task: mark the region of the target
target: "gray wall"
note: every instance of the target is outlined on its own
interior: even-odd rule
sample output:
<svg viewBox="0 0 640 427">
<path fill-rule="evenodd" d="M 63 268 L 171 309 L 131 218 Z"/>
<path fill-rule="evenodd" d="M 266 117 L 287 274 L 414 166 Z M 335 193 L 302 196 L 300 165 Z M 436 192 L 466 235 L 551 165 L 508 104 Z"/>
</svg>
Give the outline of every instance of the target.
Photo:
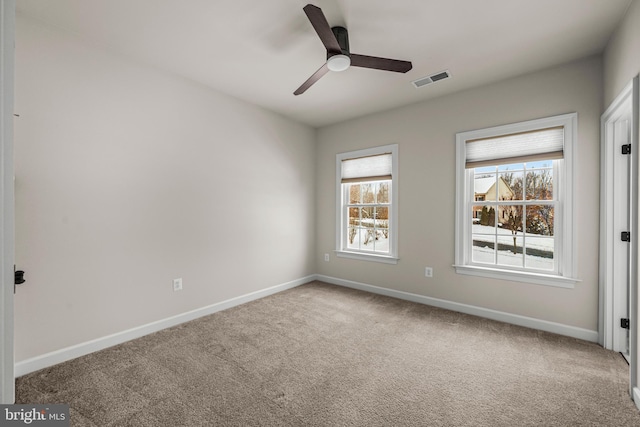
<svg viewBox="0 0 640 427">
<path fill-rule="evenodd" d="M 640 73 L 640 1 L 634 0 L 631 4 L 624 18 L 614 34 L 612 36 L 607 46 L 603 55 L 604 61 L 604 111 L 609 105 L 628 83 L 634 77 Z"/>
<path fill-rule="evenodd" d="M 600 56 L 417 104 L 323 128 L 318 132 L 317 187 L 317 245 L 318 257 L 335 249 L 335 157 L 336 153 L 394 143 L 399 144 L 399 264 L 390 265 L 332 257 L 330 262 L 318 261 L 318 273 L 329 276 L 442 299 L 597 331 L 598 295 L 599 123 L 602 101 L 602 79 L 601 60 Z M 578 112 L 578 129 L 576 203 L 578 276 L 582 281 L 573 289 L 569 289 L 459 275 L 454 270 L 455 146 L 455 133 L 560 114 Z M 431 280 L 424 277 L 424 266 L 434 267 L 434 276 Z"/>
<path fill-rule="evenodd" d="M 315 273 L 314 253 L 315 221 L 315 130 L 183 79 L 110 54 L 100 48 L 20 16 L 17 23 L 16 113 L 15 145 L 17 266 L 27 272 L 28 283 L 19 288 L 15 301 L 16 362 L 115 333 Z M 184 279 L 184 291 L 172 292 L 172 278 Z"/>
</svg>

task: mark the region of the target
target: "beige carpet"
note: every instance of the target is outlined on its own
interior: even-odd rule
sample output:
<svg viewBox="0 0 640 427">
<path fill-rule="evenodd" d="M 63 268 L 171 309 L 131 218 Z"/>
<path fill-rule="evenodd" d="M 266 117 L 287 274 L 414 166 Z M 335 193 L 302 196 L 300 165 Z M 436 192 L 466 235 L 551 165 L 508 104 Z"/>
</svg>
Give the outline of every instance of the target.
<svg viewBox="0 0 640 427">
<path fill-rule="evenodd" d="M 70 403 L 73 426 L 484 426 L 640 426 L 640 414 L 628 396 L 628 366 L 619 354 L 604 350 L 596 344 L 367 293 L 315 282 L 19 378 L 17 382 L 17 403 Z"/>
</svg>

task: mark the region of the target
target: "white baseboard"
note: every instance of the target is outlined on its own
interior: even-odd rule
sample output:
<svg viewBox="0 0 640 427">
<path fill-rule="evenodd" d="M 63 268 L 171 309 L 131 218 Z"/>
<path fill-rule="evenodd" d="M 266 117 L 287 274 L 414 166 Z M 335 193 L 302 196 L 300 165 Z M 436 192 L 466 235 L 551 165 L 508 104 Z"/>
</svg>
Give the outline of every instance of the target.
<svg viewBox="0 0 640 427">
<path fill-rule="evenodd" d="M 277 293 L 316 280 L 316 274 L 247 294 L 184 313 L 134 328 L 72 346 L 21 361 L 15 364 L 15 376 L 17 377 L 48 367 L 122 343 L 211 314 Z"/>
<path fill-rule="evenodd" d="M 428 305 L 499 321 L 511 324 L 554 333 L 593 342 L 598 342 L 598 331 L 594 331 L 567 325 L 494 310 L 411 293 L 379 287 L 363 283 L 321 275 L 316 275 L 316 279 L 324 282 L 378 294 Z"/>
<path fill-rule="evenodd" d="M 244 295 L 174 316 L 124 331 L 65 348 L 15 363 L 15 373 L 17 377 L 113 346 L 183 323 L 305 284 L 315 280 L 428 305 L 531 328 L 550 332 L 594 342 L 598 342 L 598 332 L 547 321 L 454 302 L 420 295 L 322 275 L 311 275 L 296 280 Z M 637 405 L 640 400 L 640 396 L 635 400 Z M 635 388 L 634 395 L 640 392 Z"/>
<path fill-rule="evenodd" d="M 633 390 L 633 400 L 637 408 L 640 410 L 640 388 L 636 387 L 634 387 Z"/>
</svg>

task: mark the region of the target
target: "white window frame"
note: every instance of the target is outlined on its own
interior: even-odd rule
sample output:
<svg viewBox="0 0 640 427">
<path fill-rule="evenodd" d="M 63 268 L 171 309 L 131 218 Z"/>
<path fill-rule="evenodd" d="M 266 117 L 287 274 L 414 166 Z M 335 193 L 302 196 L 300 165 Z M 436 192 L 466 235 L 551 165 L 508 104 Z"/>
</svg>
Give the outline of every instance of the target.
<svg viewBox="0 0 640 427">
<path fill-rule="evenodd" d="M 567 288 L 573 288 L 579 280 L 576 276 L 576 259 L 574 208 L 574 194 L 575 172 L 574 163 L 577 145 L 577 113 L 561 115 L 460 133 L 456 134 L 456 198 L 455 221 L 455 269 L 456 273 Z M 564 159 L 554 161 L 554 197 L 557 201 L 555 230 L 556 244 L 556 254 L 558 261 L 558 271 L 548 274 L 521 269 L 503 268 L 499 266 L 473 264 L 471 260 L 471 247 L 473 184 L 473 172 L 466 169 L 466 144 L 468 140 L 494 137 L 549 128 L 558 126 L 564 126 Z"/>
<path fill-rule="evenodd" d="M 398 259 L 398 144 L 393 144 L 377 147 L 336 154 L 336 246 L 335 253 L 338 257 L 392 264 L 397 264 Z M 348 196 L 344 190 L 346 184 L 342 184 L 342 160 L 379 155 L 391 152 L 392 160 L 392 175 L 390 188 L 389 225 L 389 251 L 388 255 L 355 250 L 347 248 L 347 239 L 348 209 L 346 208 Z"/>
</svg>

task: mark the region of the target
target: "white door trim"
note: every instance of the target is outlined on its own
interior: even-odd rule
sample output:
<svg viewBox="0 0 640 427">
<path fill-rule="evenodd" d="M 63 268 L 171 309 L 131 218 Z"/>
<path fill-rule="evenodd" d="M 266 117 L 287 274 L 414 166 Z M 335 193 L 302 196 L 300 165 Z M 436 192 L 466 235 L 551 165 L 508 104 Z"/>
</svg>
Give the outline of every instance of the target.
<svg viewBox="0 0 640 427">
<path fill-rule="evenodd" d="M 1 101 L 0 106 L 0 169 L 0 199 L 2 206 L 0 213 L 0 280 L 1 287 L 0 298 L 0 382 L 0 403 L 5 404 L 15 403 L 14 356 L 13 340 L 14 336 L 13 314 L 14 268 L 14 195 L 13 142 L 14 71 L 15 31 L 15 0 L 0 0 L 0 97 Z"/>
<path fill-rule="evenodd" d="M 630 261 L 629 312 L 631 326 L 630 335 L 630 393 L 633 399 L 635 389 L 638 385 L 638 315 L 638 263 L 640 259 L 639 246 L 639 206 L 640 201 L 639 192 L 639 168 L 640 150 L 639 143 L 640 107 L 640 80 L 637 74 L 632 81 L 632 114 L 631 137 L 632 150 L 631 155 L 631 176 L 630 199 L 631 209 L 630 228 L 631 236 Z"/>
<path fill-rule="evenodd" d="M 621 302 L 619 288 L 624 276 L 628 276 L 629 270 L 628 265 L 630 258 L 628 253 L 629 246 L 620 241 L 618 236 L 621 231 L 628 231 L 630 225 L 619 222 L 629 222 L 630 212 L 630 205 L 626 213 L 619 211 L 618 198 L 621 188 L 616 188 L 616 182 L 620 182 L 618 174 L 623 173 L 615 164 L 623 160 L 618 139 L 620 129 L 618 124 L 625 119 L 632 123 L 632 82 L 630 82 L 618 96 L 601 117 L 601 184 L 600 191 L 601 197 L 600 220 L 600 285 L 602 294 L 600 299 L 601 305 L 600 313 L 601 317 L 600 327 L 602 332 L 602 344 L 605 348 L 620 351 L 621 347 L 620 339 L 621 329 L 616 319 L 629 316 L 627 307 L 617 307 Z M 625 272 L 620 271 L 620 258 L 626 250 L 625 256 Z M 628 283 L 624 283 L 624 296 L 626 304 Z M 631 143 L 630 128 L 626 142 Z M 626 219 L 618 222 L 621 212 Z M 626 183 L 622 182 L 624 189 L 629 190 Z M 630 181 L 629 170 L 625 178 Z M 628 281 L 630 277 L 624 277 L 624 282 Z"/>
</svg>

